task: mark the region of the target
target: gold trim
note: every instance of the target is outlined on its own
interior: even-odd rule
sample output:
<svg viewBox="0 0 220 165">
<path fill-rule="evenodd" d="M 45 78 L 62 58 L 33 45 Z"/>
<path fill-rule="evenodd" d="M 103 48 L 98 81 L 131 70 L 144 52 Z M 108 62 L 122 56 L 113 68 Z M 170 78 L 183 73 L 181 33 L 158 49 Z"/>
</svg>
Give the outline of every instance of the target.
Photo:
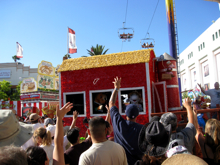
<svg viewBox="0 0 220 165">
<path fill-rule="evenodd" d="M 150 61 L 150 52 L 155 50 L 151 49 L 145 49 L 147 50 L 143 50 L 124 52 L 116 53 L 105 55 L 100 55 L 88 57 L 84 57 L 69 59 L 63 61 L 59 68 L 58 72 L 67 71 L 80 70 L 84 69 L 97 68 L 111 66 L 123 65 L 139 63 L 145 63 Z"/>
</svg>

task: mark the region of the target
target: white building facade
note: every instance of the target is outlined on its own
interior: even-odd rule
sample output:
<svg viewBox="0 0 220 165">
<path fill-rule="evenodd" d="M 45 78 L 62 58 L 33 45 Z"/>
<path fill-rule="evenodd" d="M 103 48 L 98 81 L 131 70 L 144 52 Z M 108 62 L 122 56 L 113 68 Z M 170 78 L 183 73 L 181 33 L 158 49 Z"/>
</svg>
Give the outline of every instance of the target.
<svg viewBox="0 0 220 165">
<path fill-rule="evenodd" d="M 214 88 L 214 84 L 215 82 L 219 82 L 220 84 L 220 19 L 219 17 L 217 21 L 216 21 L 206 30 L 192 43 L 179 55 L 180 68 L 181 84 L 181 90 L 184 91 L 194 89 L 197 83 L 201 84 L 205 89 L 205 90 Z"/>
<path fill-rule="evenodd" d="M 35 78 L 36 81 L 37 79 L 37 74 L 38 76 L 37 68 L 30 68 L 30 66 L 23 66 L 25 65 L 17 62 L 15 63 L 0 63 L 0 81 L 6 80 L 7 81 L 11 82 L 12 88 L 18 85 L 18 83 L 24 79 L 25 78 L 31 77 Z"/>
</svg>

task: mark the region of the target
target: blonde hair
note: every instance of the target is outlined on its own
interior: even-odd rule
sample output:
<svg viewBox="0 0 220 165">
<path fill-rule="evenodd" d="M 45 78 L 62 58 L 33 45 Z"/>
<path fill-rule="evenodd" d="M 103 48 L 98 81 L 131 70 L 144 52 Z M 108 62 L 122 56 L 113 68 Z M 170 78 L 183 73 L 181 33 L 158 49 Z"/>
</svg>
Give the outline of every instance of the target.
<svg viewBox="0 0 220 165">
<path fill-rule="evenodd" d="M 51 132 L 46 129 L 42 127 L 39 128 L 34 131 L 34 135 L 32 136 L 36 137 L 40 137 L 42 140 L 42 144 L 46 146 L 49 145 L 51 145 L 52 140 L 51 136 Z"/>
<path fill-rule="evenodd" d="M 215 162 L 218 162 L 219 157 L 220 153 L 220 122 L 218 120 L 214 119 L 210 119 L 206 122 L 205 131 L 206 134 L 205 139 L 205 143 L 212 148 L 214 154 L 214 158 Z"/>
</svg>

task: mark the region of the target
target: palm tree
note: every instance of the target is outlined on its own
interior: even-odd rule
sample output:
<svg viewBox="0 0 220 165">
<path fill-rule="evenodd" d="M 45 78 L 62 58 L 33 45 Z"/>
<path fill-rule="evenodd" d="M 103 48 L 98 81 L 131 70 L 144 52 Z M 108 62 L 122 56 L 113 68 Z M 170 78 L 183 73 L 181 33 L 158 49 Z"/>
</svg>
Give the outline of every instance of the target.
<svg viewBox="0 0 220 165">
<path fill-rule="evenodd" d="M 14 55 L 13 57 L 12 55 L 12 59 L 16 62 L 18 62 L 16 61 L 21 59 L 16 56 L 18 55 Z"/>
<path fill-rule="evenodd" d="M 89 50 L 87 49 L 89 55 L 92 56 L 98 55 L 102 55 L 106 54 L 106 52 L 110 49 L 107 49 L 104 51 L 105 46 L 99 45 L 97 43 L 96 47 L 93 47 L 92 45 L 91 50 Z"/>
</svg>

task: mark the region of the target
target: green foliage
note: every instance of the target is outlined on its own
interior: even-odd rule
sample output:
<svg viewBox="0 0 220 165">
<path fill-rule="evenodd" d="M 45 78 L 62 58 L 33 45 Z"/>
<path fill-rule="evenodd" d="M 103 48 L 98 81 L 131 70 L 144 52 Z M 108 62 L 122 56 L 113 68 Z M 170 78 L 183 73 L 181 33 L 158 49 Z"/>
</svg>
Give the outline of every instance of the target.
<svg viewBox="0 0 220 165">
<path fill-rule="evenodd" d="M 72 57 L 68 54 L 67 54 L 63 56 L 66 57 L 69 59 Z"/>
<path fill-rule="evenodd" d="M 19 60 L 21 59 L 16 57 L 18 56 L 15 55 L 11 57 L 13 58 L 12 59 L 16 62 L 18 60 Z"/>
<path fill-rule="evenodd" d="M 96 47 L 93 47 L 92 45 L 91 50 L 89 50 L 87 49 L 89 55 L 92 56 L 98 55 L 102 55 L 106 54 L 106 52 L 110 49 L 107 49 L 104 51 L 105 46 L 99 45 L 97 43 Z"/>
<path fill-rule="evenodd" d="M 15 89 L 11 95 L 10 94 L 10 99 L 14 101 L 19 101 L 20 99 L 20 86 L 22 82 L 21 80 L 16 87 L 16 91 Z"/>
<path fill-rule="evenodd" d="M 11 82 L 4 80 L 2 81 L 0 81 L 0 100 L 3 99 L 5 101 L 9 100 L 7 99 L 10 98 L 10 100 L 15 101 L 19 101 L 20 99 L 20 88 L 21 80 L 19 83 L 16 88 L 17 89 L 12 92 L 11 91 Z"/>
</svg>

